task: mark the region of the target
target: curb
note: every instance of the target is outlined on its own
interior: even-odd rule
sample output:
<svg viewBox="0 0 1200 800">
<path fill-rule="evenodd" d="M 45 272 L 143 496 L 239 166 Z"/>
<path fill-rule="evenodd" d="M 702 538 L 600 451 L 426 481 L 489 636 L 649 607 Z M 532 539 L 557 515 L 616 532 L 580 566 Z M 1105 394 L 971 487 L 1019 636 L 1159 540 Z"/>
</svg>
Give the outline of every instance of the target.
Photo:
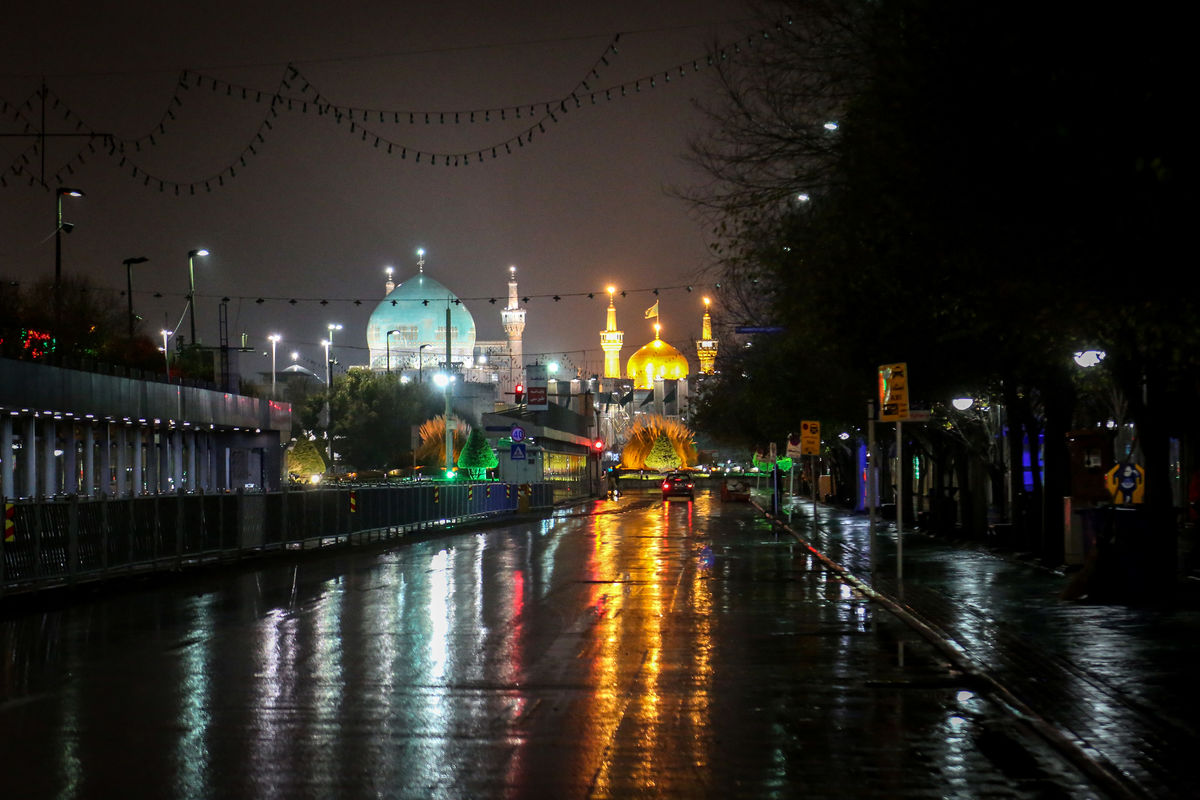
<svg viewBox="0 0 1200 800">
<path fill-rule="evenodd" d="M 880 604 L 947 656 L 957 668 L 992 691 L 1001 705 L 1018 720 L 1025 723 L 1067 759 L 1113 796 L 1124 798 L 1140 798 L 1146 795 L 1112 764 L 1037 713 L 975 661 L 965 649 L 920 619 L 913 610 L 898 599 L 880 592 L 820 551 L 782 520 L 775 517 L 751 498 L 750 503 L 772 523 L 786 531 L 831 570 L 865 597 Z"/>
</svg>

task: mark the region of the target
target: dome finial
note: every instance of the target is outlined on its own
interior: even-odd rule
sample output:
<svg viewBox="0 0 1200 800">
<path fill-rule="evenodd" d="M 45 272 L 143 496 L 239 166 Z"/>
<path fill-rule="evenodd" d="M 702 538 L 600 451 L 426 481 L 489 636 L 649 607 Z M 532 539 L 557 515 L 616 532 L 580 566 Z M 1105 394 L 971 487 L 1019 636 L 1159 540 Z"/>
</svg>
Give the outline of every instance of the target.
<svg viewBox="0 0 1200 800">
<path fill-rule="evenodd" d="M 425 262 L 425 250 L 422 248 L 418 248 L 416 252 L 418 259 L 418 263 L 419 273 L 423 273 L 423 266 Z"/>
</svg>

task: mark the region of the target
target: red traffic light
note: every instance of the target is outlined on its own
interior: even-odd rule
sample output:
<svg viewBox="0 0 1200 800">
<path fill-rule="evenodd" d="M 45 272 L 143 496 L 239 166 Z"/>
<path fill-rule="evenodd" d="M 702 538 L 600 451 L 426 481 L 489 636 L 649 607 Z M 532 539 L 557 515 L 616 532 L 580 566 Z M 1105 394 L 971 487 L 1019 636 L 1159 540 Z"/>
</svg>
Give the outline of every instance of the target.
<svg viewBox="0 0 1200 800">
<path fill-rule="evenodd" d="M 605 447 L 605 443 L 603 439 L 598 439 L 593 441 L 592 446 L 593 450 L 597 452 L 603 451 Z"/>
<path fill-rule="evenodd" d="M 523 384 L 517 384 L 514 388 L 514 399 L 515 403 L 521 403 L 524 398 L 524 388 Z"/>
</svg>

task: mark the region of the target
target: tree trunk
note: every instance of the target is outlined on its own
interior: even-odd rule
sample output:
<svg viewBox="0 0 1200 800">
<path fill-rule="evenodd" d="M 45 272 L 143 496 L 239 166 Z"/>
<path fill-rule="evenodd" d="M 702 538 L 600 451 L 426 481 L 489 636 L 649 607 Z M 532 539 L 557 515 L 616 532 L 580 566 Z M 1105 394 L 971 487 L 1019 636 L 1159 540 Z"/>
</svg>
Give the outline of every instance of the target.
<svg viewBox="0 0 1200 800">
<path fill-rule="evenodd" d="M 1056 567 L 1065 561 L 1064 524 L 1064 510 L 1063 499 L 1070 494 L 1070 462 L 1067 444 L 1067 437 L 1074 408 L 1075 391 L 1067 375 L 1059 374 L 1052 379 L 1045 396 L 1044 477 L 1042 512 L 1042 536 L 1039 555 L 1046 564 Z"/>
</svg>

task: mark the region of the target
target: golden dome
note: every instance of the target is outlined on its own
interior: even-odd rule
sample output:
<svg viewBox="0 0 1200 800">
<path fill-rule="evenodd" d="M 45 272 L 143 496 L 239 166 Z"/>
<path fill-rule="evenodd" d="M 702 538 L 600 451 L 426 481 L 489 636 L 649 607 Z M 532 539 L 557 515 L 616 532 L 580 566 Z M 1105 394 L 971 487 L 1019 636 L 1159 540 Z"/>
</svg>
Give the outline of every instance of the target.
<svg viewBox="0 0 1200 800">
<path fill-rule="evenodd" d="M 632 380 L 636 389 L 652 389 L 656 378 L 675 379 L 683 379 L 689 376 L 689 364 L 687 358 L 674 347 L 660 339 L 656 333 L 656 338 L 635 352 L 628 360 L 626 372 L 628 378 Z"/>
</svg>

